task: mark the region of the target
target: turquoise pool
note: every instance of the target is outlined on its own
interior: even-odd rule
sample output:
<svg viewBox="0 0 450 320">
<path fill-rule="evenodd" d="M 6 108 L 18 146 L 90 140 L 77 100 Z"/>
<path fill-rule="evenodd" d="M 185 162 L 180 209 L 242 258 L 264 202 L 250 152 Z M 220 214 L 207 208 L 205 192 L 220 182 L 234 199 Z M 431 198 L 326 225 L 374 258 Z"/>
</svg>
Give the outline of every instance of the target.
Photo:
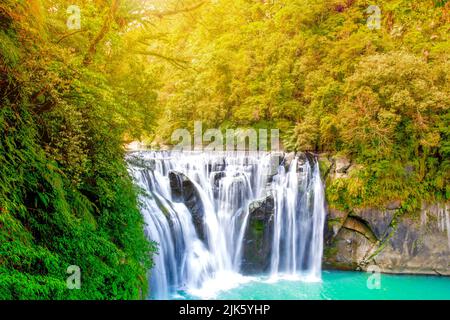
<svg viewBox="0 0 450 320">
<path fill-rule="evenodd" d="M 280 279 L 275 281 L 262 277 L 247 278 L 233 288 L 217 292 L 214 297 L 206 297 L 212 299 L 247 299 L 256 300 L 260 299 L 321 300 L 364 299 L 362 300 L 395 299 L 413 300 L 420 299 L 450 299 L 450 277 L 406 275 L 392 275 L 384 274 L 380 275 L 379 282 L 371 281 L 369 273 L 359 272 L 329 271 L 322 271 L 322 282 L 307 282 L 299 280 L 292 280 Z M 180 292 L 175 298 L 180 299 L 198 299 L 203 297 Z"/>
</svg>

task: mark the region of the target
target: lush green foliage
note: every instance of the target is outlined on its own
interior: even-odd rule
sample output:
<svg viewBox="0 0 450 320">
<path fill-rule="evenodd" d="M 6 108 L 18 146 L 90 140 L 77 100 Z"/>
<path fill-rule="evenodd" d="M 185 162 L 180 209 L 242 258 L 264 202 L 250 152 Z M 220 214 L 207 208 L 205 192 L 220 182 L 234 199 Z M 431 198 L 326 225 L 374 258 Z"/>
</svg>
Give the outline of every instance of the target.
<svg viewBox="0 0 450 320">
<path fill-rule="evenodd" d="M 151 265 L 151 254 L 154 249 L 144 236 L 142 218 L 138 209 L 135 189 L 125 167 L 123 144 L 124 136 L 134 137 L 141 132 L 155 102 L 156 96 L 153 90 L 156 86 L 151 67 L 141 68 L 139 59 L 127 59 L 126 39 L 119 38 L 120 22 L 113 23 L 98 42 L 115 42 L 114 52 L 107 51 L 104 44 L 89 56 L 111 6 L 105 1 L 87 2 L 83 8 L 84 28 L 76 32 L 66 30 L 67 9 L 71 1 L 25 1 L 7 0 L 0 3 L 0 67 L 1 71 L 0 150 L 0 299 L 144 299 L 148 290 L 147 272 Z M 67 269 L 72 264 L 81 268 L 81 290 L 69 290 L 66 285 Z M 147 90 L 145 95 L 137 91 L 136 86 L 141 90 Z M 115 17 L 117 21 L 122 13 L 118 11 Z"/>
</svg>

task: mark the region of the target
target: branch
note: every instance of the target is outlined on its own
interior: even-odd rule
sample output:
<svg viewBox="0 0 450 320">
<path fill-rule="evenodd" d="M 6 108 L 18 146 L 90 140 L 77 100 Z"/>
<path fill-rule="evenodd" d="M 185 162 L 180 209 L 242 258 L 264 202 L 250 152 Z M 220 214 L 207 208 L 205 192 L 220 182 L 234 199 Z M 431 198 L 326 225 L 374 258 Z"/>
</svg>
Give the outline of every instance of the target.
<svg viewBox="0 0 450 320">
<path fill-rule="evenodd" d="M 111 25 L 114 20 L 116 14 L 118 10 L 120 4 L 120 0 L 112 0 L 112 3 L 111 8 L 108 14 L 105 18 L 103 25 L 100 31 L 97 35 L 92 42 L 86 55 L 84 60 L 84 64 L 87 65 L 91 64 L 94 56 L 96 54 L 98 45 L 108 33 L 111 27 Z"/>
<path fill-rule="evenodd" d="M 188 64 L 188 61 L 183 60 L 171 57 L 165 56 L 161 54 L 155 52 L 147 51 L 137 51 L 136 53 L 138 54 L 156 57 L 167 61 L 172 64 L 178 67 L 183 69 L 187 69 L 186 65 Z"/>
<path fill-rule="evenodd" d="M 201 7 L 206 2 L 201 2 L 191 7 L 181 9 L 177 10 L 162 11 L 154 10 L 148 10 L 144 11 L 143 15 L 150 15 L 162 18 L 166 16 L 174 15 L 178 14 L 195 10 Z"/>
<path fill-rule="evenodd" d="M 69 37 L 78 33 L 81 33 L 87 31 L 85 30 L 77 30 L 77 31 L 65 34 L 55 43 L 58 44 L 65 39 Z"/>
</svg>

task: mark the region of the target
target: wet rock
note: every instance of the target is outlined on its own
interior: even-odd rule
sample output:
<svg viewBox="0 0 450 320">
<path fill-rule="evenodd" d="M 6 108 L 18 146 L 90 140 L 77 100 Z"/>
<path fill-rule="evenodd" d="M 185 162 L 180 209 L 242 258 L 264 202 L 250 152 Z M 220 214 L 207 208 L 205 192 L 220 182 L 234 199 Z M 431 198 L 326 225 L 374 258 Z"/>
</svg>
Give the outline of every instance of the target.
<svg viewBox="0 0 450 320">
<path fill-rule="evenodd" d="M 325 155 L 320 155 L 318 159 L 321 175 L 322 180 L 325 181 L 332 170 L 334 165 L 334 163 Z"/>
<path fill-rule="evenodd" d="M 268 214 L 273 214 L 274 212 L 274 199 L 273 195 L 269 195 L 263 199 L 257 200 L 250 203 L 249 207 L 249 211 L 250 215 L 255 216 L 259 215 L 260 216 L 264 216 Z"/>
<path fill-rule="evenodd" d="M 292 162 L 295 158 L 296 155 L 295 152 L 290 152 L 285 154 L 283 162 L 285 169 L 285 170 L 289 170 L 289 168 Z"/>
<path fill-rule="evenodd" d="M 219 192 L 220 182 L 220 180 L 224 178 L 226 174 L 224 171 L 220 171 L 216 172 L 211 172 L 211 177 L 213 189 L 214 196 L 217 197 Z"/>
<path fill-rule="evenodd" d="M 396 212 L 392 210 L 381 210 L 369 208 L 365 208 L 363 209 L 355 209 L 354 214 L 364 220 L 368 224 L 370 228 L 376 236 L 376 237 L 380 239 L 384 239 L 388 234 L 391 230 L 390 226 Z"/>
<path fill-rule="evenodd" d="M 194 226 L 197 233 L 198 237 L 206 243 L 206 235 L 203 222 L 204 220 L 204 209 L 198 192 L 191 180 L 187 176 L 182 173 L 174 171 L 170 171 L 169 174 L 170 187 L 172 192 L 172 196 L 173 200 L 179 202 L 183 202 L 191 213 Z"/>
<path fill-rule="evenodd" d="M 329 207 L 331 208 L 328 208 L 324 233 L 326 243 L 331 243 L 332 240 L 336 237 L 343 225 L 348 216 L 348 212 L 346 212 L 333 208 Z"/>
<path fill-rule="evenodd" d="M 244 236 L 242 262 L 241 267 L 243 273 L 248 274 L 253 274 L 265 272 L 269 270 L 270 266 L 271 251 L 273 231 L 274 215 L 274 209 L 275 205 L 273 195 L 268 195 L 266 198 L 252 202 L 249 206 L 249 214 L 246 231 Z"/>
<path fill-rule="evenodd" d="M 298 158 L 297 169 L 296 167 L 297 172 L 301 172 L 303 171 L 303 167 L 306 162 L 309 162 L 310 166 L 314 166 L 316 159 L 315 160 L 315 155 L 309 152 L 289 152 L 291 153 L 286 153 L 283 162 L 286 171 L 290 169 L 293 160 L 297 157 Z"/>
<path fill-rule="evenodd" d="M 306 153 L 302 153 L 298 154 L 298 155 L 300 159 L 304 159 L 309 162 L 309 163 L 312 168 L 315 164 L 316 160 L 316 155 L 314 153 L 308 152 L 304 152 Z"/>
<path fill-rule="evenodd" d="M 126 158 L 126 160 L 130 165 L 152 171 L 154 171 L 156 166 L 156 160 L 154 159 L 144 159 L 139 153 L 133 154 L 135 153 L 130 153 Z"/>
<path fill-rule="evenodd" d="M 361 269 L 365 270 L 371 265 L 377 265 L 382 272 L 391 273 L 431 274 L 450 275 L 450 231 L 443 227 L 442 220 L 446 206 L 437 204 L 435 205 L 425 206 L 418 212 L 398 215 L 395 210 L 382 210 L 370 208 L 362 209 L 355 209 L 351 216 L 347 217 L 344 223 L 332 241 L 325 244 L 324 257 L 324 266 L 329 268 L 348 269 Z M 374 242 L 370 235 L 366 233 L 368 227 L 379 240 Z M 357 220 L 363 224 L 358 224 Z"/>
<path fill-rule="evenodd" d="M 378 241 L 378 240 L 374 233 L 373 232 L 364 220 L 360 218 L 352 216 L 348 216 L 344 223 L 342 227 L 359 233 L 365 237 L 372 243 L 374 243 Z"/>
<path fill-rule="evenodd" d="M 218 158 L 213 161 L 208 163 L 207 166 L 207 170 L 210 172 L 215 172 L 224 171 L 226 166 L 226 158 L 224 157 L 222 158 Z"/>
<path fill-rule="evenodd" d="M 282 152 L 272 152 L 270 155 L 270 168 L 268 176 L 269 181 L 270 180 L 272 180 L 273 176 L 277 174 L 279 166 L 283 164 L 286 160 L 285 159 L 285 154 Z"/>
</svg>

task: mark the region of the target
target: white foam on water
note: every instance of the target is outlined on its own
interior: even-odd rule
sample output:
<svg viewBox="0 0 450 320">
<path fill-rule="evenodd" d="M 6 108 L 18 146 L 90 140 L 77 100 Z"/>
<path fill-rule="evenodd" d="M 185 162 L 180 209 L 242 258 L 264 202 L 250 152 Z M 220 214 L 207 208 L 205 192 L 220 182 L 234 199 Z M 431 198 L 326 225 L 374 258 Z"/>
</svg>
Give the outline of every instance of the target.
<svg viewBox="0 0 450 320">
<path fill-rule="evenodd" d="M 186 291 L 192 296 L 197 297 L 201 299 L 213 299 L 217 297 L 217 295 L 224 291 L 227 291 L 238 287 L 242 285 L 257 280 L 253 277 L 245 276 L 235 272 L 225 271 L 217 272 L 214 277 L 208 279 L 204 282 L 200 288 L 190 288 Z"/>
</svg>

